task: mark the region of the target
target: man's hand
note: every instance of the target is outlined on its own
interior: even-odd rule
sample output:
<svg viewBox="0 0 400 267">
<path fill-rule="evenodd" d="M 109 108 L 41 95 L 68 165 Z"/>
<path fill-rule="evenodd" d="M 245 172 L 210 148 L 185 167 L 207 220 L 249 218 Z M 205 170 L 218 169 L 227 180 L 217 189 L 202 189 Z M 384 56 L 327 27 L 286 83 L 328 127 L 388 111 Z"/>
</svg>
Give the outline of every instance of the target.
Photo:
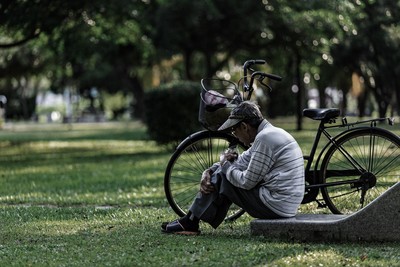
<svg viewBox="0 0 400 267">
<path fill-rule="evenodd" d="M 203 194 L 208 194 L 212 193 L 215 189 L 213 185 L 211 183 L 211 179 L 210 170 L 205 170 L 202 175 L 200 186 L 200 192 Z"/>
<path fill-rule="evenodd" d="M 225 158 L 227 161 L 231 162 L 235 161 L 238 157 L 238 153 L 234 151 L 235 152 L 226 152 L 225 154 Z"/>
<path fill-rule="evenodd" d="M 220 155 L 220 162 L 221 166 L 225 164 L 228 161 L 232 163 L 233 162 L 238 158 L 238 153 L 236 149 L 237 148 L 230 148 L 225 151 L 225 152 Z"/>
</svg>

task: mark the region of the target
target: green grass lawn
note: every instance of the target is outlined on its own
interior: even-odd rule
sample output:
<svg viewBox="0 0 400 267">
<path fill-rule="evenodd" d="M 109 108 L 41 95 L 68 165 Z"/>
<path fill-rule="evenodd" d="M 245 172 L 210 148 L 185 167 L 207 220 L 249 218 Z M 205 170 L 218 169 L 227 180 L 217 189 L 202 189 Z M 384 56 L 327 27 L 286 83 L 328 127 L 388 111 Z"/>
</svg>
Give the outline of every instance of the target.
<svg viewBox="0 0 400 267">
<path fill-rule="evenodd" d="M 83 124 L 63 125 L 8 124 L 0 132 L 0 182 L 0 266 L 294 266 L 400 266 L 400 243 L 341 243 L 309 243 L 285 242 L 251 235 L 249 225 L 251 218 L 246 215 L 231 223 L 225 223 L 216 231 L 202 223 L 202 235 L 195 237 L 188 237 L 160 234 L 160 222 L 175 219 L 175 215 L 166 202 L 163 190 L 163 176 L 171 151 L 147 139 L 144 126 L 139 122 L 124 123 Z M 303 132 L 293 131 L 293 127 L 285 121 L 277 121 L 293 132 L 306 151 L 315 133 L 309 130 L 309 124 Z M 315 204 L 301 207 L 303 212 L 317 212 Z"/>
</svg>

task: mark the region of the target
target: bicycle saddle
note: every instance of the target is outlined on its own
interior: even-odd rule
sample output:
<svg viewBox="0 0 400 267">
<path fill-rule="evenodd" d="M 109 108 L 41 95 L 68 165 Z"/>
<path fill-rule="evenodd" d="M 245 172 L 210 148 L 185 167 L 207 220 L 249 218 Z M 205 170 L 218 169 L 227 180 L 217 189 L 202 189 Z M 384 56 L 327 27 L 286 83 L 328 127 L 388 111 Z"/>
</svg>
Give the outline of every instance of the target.
<svg viewBox="0 0 400 267">
<path fill-rule="evenodd" d="M 340 110 L 336 108 L 330 108 L 328 109 L 304 109 L 303 112 L 303 116 L 310 118 L 314 120 L 319 120 L 328 121 L 331 119 L 337 118 L 340 114 Z"/>
</svg>

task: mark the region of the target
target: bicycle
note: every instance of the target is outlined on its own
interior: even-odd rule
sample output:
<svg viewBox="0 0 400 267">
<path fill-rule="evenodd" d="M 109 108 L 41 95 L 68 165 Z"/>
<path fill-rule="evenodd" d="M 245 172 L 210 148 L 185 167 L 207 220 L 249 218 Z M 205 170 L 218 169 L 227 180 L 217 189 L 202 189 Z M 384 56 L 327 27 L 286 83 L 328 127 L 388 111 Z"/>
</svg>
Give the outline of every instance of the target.
<svg viewBox="0 0 400 267">
<path fill-rule="evenodd" d="M 379 118 L 350 123 L 343 117 L 340 124 L 335 123 L 340 114 L 339 109 L 332 108 L 328 109 L 304 109 L 303 116 L 320 122 L 309 155 L 304 155 L 305 165 L 305 194 L 302 204 L 309 203 L 315 201 L 319 207 L 328 207 L 333 214 L 347 214 L 355 212 L 369 203 L 400 180 L 400 137 L 391 132 L 376 125 L 381 122 L 386 122 L 390 125 L 394 125 L 393 118 Z M 220 153 L 228 147 L 237 146 L 241 151 L 247 148 L 242 144 L 231 133 L 216 131 L 229 115 L 230 110 L 241 101 L 250 99 L 254 90 L 253 86 L 255 81 L 271 90 L 270 86 L 264 81 L 265 78 L 280 81 L 282 77 L 252 69 L 252 65 L 265 64 L 265 60 L 249 60 L 244 63 L 243 67 L 244 77 L 236 84 L 232 82 L 218 79 L 203 79 L 199 116 L 199 120 L 206 129 L 192 134 L 179 144 L 169 161 L 164 175 L 164 189 L 169 205 L 180 216 L 184 216 L 189 206 L 198 192 L 201 173 L 215 162 L 219 161 Z M 217 104 L 214 110 L 209 110 L 208 118 L 204 99 L 205 93 L 216 90 L 218 97 L 225 97 L 228 103 L 233 103 L 233 106 Z M 225 220 L 234 220 L 242 215 L 244 211 L 233 204 Z M 317 151 L 322 136 L 326 137 L 327 141 L 323 148 Z M 239 93 L 238 86 L 243 81 L 243 96 Z M 339 129 L 340 133 L 332 135 L 329 131 L 333 129 Z M 316 199 L 320 192 L 323 199 Z M 223 87 L 211 87 L 216 83 Z M 252 74 L 247 76 L 248 71 Z"/>
</svg>

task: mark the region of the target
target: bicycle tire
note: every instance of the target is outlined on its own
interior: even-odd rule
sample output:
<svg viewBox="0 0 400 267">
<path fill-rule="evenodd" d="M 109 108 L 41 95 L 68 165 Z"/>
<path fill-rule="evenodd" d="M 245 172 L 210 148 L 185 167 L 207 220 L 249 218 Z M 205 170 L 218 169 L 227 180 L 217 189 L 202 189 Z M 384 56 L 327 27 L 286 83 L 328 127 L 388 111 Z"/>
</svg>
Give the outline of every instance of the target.
<svg viewBox="0 0 400 267">
<path fill-rule="evenodd" d="M 322 183 L 330 182 L 347 181 L 346 184 L 325 187 L 321 188 L 322 196 L 331 212 L 335 214 L 349 214 L 353 213 L 367 205 L 400 180 L 400 138 L 396 135 L 386 130 L 379 128 L 365 128 L 352 131 L 336 140 L 337 145 L 332 145 L 329 149 L 324 157 L 321 167 L 322 175 Z M 347 153 L 355 160 L 353 165 L 344 155 Z M 355 182 L 349 182 L 355 179 L 359 180 Z M 342 149 L 346 150 L 345 154 Z"/>
<path fill-rule="evenodd" d="M 164 191 L 169 204 L 174 211 L 179 216 L 184 216 L 199 190 L 199 183 L 203 171 L 208 168 L 214 163 L 219 161 L 220 153 L 232 145 L 237 145 L 240 152 L 245 149 L 244 145 L 240 143 L 238 139 L 224 132 L 202 131 L 193 134 L 184 140 L 177 148 L 169 160 L 165 173 L 164 180 Z M 225 220 L 232 221 L 240 217 L 245 212 L 240 208 L 233 204 L 231 207 Z"/>
</svg>

